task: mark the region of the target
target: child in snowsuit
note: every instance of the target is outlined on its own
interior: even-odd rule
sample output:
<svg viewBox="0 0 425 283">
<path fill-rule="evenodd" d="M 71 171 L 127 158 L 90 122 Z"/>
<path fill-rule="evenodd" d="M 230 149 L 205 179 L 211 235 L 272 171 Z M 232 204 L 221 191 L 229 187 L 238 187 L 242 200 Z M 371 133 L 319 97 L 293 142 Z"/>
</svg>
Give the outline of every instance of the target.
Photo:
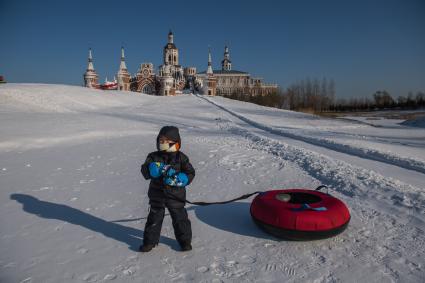
<svg viewBox="0 0 425 283">
<path fill-rule="evenodd" d="M 187 251 L 192 249 L 191 242 L 192 235 L 191 226 L 185 206 L 186 194 L 185 187 L 190 184 L 195 175 L 195 171 L 186 155 L 179 150 L 181 146 L 181 140 L 178 128 L 173 126 L 165 126 L 160 131 L 157 138 L 157 151 L 149 153 L 144 164 L 141 167 L 141 172 L 145 179 L 151 179 L 148 193 L 150 210 L 145 227 L 143 243 L 139 250 L 143 252 L 148 252 L 159 243 L 160 234 L 166 206 L 171 216 L 175 236 L 183 251 Z"/>
</svg>

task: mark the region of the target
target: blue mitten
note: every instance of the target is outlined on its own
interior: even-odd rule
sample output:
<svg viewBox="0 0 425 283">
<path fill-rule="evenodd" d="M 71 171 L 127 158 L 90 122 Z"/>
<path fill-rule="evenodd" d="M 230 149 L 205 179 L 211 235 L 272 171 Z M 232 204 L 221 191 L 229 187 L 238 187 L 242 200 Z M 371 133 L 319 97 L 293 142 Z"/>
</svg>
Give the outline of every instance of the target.
<svg viewBox="0 0 425 283">
<path fill-rule="evenodd" d="M 185 173 L 181 172 L 175 175 L 176 177 L 175 176 L 176 182 L 176 186 L 181 187 L 185 187 L 188 183 L 189 180 L 187 175 Z"/>
<path fill-rule="evenodd" d="M 175 186 L 176 183 L 174 178 L 172 177 L 165 177 L 164 180 L 164 184 L 171 186 Z"/>
<path fill-rule="evenodd" d="M 171 177 L 175 175 L 176 174 L 176 170 L 170 166 L 168 164 L 168 166 L 163 174 L 163 175 L 167 177 Z"/>
<path fill-rule="evenodd" d="M 164 179 L 164 183 L 170 186 L 184 187 L 185 186 L 188 184 L 188 177 L 185 173 L 181 172 L 169 177 L 165 177 Z"/>
<path fill-rule="evenodd" d="M 163 169 L 165 165 L 163 163 L 159 162 L 151 162 L 148 167 L 150 175 L 153 178 L 157 178 L 161 176 L 163 171 Z"/>
</svg>

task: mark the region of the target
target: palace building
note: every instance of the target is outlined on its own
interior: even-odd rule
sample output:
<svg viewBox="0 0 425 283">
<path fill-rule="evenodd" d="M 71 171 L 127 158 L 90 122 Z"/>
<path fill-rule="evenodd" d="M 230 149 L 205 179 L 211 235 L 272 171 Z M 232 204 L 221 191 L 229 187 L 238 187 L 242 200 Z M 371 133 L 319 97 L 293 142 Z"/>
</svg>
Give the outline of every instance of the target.
<svg viewBox="0 0 425 283">
<path fill-rule="evenodd" d="M 232 70 L 232 64 L 230 60 L 229 48 L 225 45 L 224 57 L 221 62 L 222 70 L 213 70 L 212 66 L 211 51 L 208 52 L 208 63 L 206 72 L 197 73 L 196 67 L 187 67 L 183 68 L 179 63 L 179 51 L 174 42 L 174 34 L 170 31 L 168 35 L 168 41 L 163 50 L 163 64 L 159 66 L 157 75 L 152 63 L 142 63 L 134 76 L 131 76 L 127 69 L 125 61 L 124 48 L 121 48 L 121 59 L 119 69 L 114 82 L 116 85 L 115 89 L 126 91 L 131 91 L 154 95 L 174 95 L 181 94 L 185 89 L 189 92 L 210 95 L 223 95 L 236 94 L 259 95 L 266 95 L 277 91 L 277 84 L 266 84 L 259 78 L 251 78 L 249 73 L 241 71 Z M 92 51 L 89 49 L 88 67 L 84 75 L 84 86 L 92 88 L 103 88 L 98 83 L 98 76 L 94 68 L 93 63 Z"/>
<path fill-rule="evenodd" d="M 207 76 L 209 72 L 214 74 L 217 82 L 216 85 L 216 94 L 219 95 L 243 94 L 256 95 L 266 95 L 277 91 L 278 85 L 276 84 L 265 84 L 261 78 L 252 78 L 249 73 L 241 71 L 232 70 L 232 64 L 230 60 L 229 48 L 225 45 L 224 58 L 221 62 L 222 70 L 217 70 L 202 72 L 198 74 L 198 77 L 202 77 Z"/>
</svg>

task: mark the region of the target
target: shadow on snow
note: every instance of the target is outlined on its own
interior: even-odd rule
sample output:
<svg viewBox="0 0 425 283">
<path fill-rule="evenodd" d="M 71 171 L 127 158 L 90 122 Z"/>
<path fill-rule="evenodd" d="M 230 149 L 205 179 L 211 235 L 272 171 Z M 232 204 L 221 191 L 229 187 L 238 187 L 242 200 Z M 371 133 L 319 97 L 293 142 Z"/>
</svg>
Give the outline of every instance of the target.
<svg viewBox="0 0 425 283">
<path fill-rule="evenodd" d="M 252 220 L 250 214 L 250 203 L 244 202 L 235 202 L 226 204 L 203 206 L 192 206 L 188 208 L 188 212 L 193 210 L 198 219 L 207 224 L 218 229 L 240 235 L 277 241 L 280 240 L 262 231 Z"/>
<path fill-rule="evenodd" d="M 38 216 L 42 218 L 59 220 L 83 227 L 92 231 L 103 234 L 105 236 L 127 244 L 132 251 L 138 251 L 138 248 L 141 243 L 141 239 L 143 235 L 143 230 L 125 226 L 113 222 L 109 222 L 97 217 L 82 211 L 63 204 L 59 204 L 40 200 L 32 196 L 24 194 L 12 194 L 10 198 L 22 204 L 24 211 Z M 160 242 L 169 246 L 175 250 L 178 250 L 178 245 L 176 241 L 167 237 L 161 236 Z"/>
</svg>

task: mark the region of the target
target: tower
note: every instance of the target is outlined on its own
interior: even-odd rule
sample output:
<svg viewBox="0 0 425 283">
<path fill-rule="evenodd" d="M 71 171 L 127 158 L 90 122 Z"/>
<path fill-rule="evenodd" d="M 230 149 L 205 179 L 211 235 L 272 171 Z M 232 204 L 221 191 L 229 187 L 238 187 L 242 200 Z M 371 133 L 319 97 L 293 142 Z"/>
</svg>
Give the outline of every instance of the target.
<svg viewBox="0 0 425 283">
<path fill-rule="evenodd" d="M 125 62 L 124 48 L 122 46 L 121 49 L 121 59 L 120 66 L 119 70 L 117 74 L 118 86 L 118 90 L 130 91 L 130 75 L 127 69 Z"/>
<path fill-rule="evenodd" d="M 212 67 L 211 53 L 209 49 L 208 56 L 208 66 L 206 74 L 203 85 L 203 93 L 208 95 L 215 96 L 216 94 L 216 90 L 217 80 L 215 76 L 214 75 Z"/>
<path fill-rule="evenodd" d="M 179 65 L 179 57 L 178 50 L 175 45 L 174 42 L 174 37 L 172 31 L 170 30 L 168 34 L 168 42 L 163 51 L 163 59 L 164 65 Z"/>
<path fill-rule="evenodd" d="M 175 95 L 174 79 L 173 78 L 170 73 L 170 65 L 166 65 L 164 66 L 163 67 L 163 72 L 161 77 L 160 78 L 160 95 L 167 96 L 171 95 Z"/>
<path fill-rule="evenodd" d="M 98 76 L 94 68 L 91 48 L 89 48 L 88 65 L 86 71 L 83 76 L 84 80 L 84 83 L 85 87 L 92 88 L 96 88 L 98 85 Z"/>
<path fill-rule="evenodd" d="M 179 57 L 178 50 L 174 43 L 174 36 L 170 29 L 170 31 L 168 34 L 168 41 L 163 50 L 163 59 L 164 63 L 159 67 L 160 95 L 173 95 L 181 93 L 185 86 L 186 82 L 182 66 L 179 65 Z"/>
<path fill-rule="evenodd" d="M 208 64 L 207 73 L 206 71 L 207 75 L 213 75 L 213 72 L 211 63 L 212 59 L 211 61 L 211 55 L 210 50 L 209 48 L 208 55 Z"/>
<path fill-rule="evenodd" d="M 225 46 L 224 58 L 221 63 L 222 65 L 222 70 L 225 71 L 231 71 L 231 64 L 229 50 L 227 46 Z"/>
</svg>

